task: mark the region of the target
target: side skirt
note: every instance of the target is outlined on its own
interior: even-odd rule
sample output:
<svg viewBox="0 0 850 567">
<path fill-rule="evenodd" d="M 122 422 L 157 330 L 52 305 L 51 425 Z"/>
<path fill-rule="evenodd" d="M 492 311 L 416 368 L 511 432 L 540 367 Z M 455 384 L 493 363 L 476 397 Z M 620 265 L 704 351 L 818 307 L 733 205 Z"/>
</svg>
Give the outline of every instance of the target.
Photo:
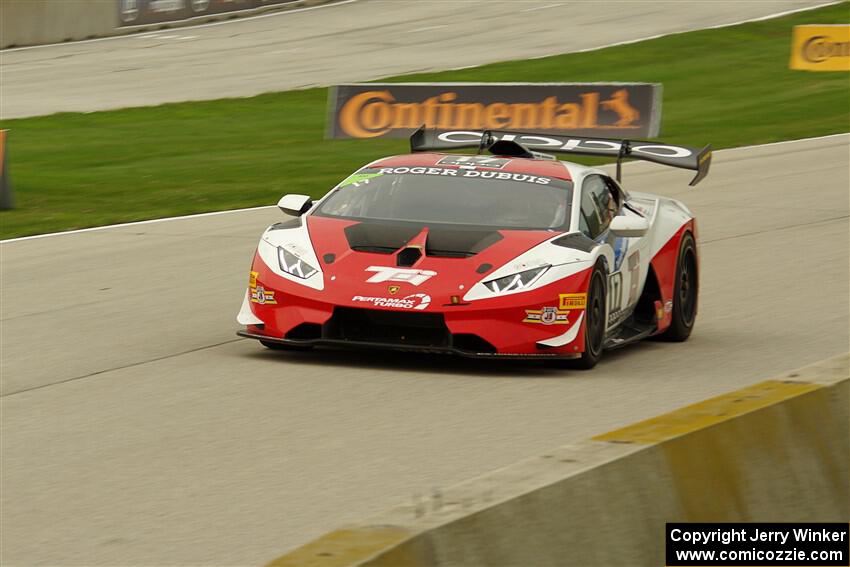
<svg viewBox="0 0 850 567">
<path fill-rule="evenodd" d="M 658 329 L 656 323 L 650 324 L 640 324 L 631 317 L 614 330 L 606 339 L 603 346 L 604 350 L 611 350 L 625 346 L 643 339 L 650 336 Z"/>
</svg>

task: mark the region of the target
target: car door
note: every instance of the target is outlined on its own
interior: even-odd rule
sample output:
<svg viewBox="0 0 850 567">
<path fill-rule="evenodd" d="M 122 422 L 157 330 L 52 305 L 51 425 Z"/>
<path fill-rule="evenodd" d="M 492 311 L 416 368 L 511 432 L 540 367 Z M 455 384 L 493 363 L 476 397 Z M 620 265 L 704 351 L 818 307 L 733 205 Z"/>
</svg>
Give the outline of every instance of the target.
<svg viewBox="0 0 850 567">
<path fill-rule="evenodd" d="M 615 263 L 609 267 L 608 294 L 608 328 L 617 326 L 621 322 L 632 312 L 638 300 L 646 274 L 642 273 L 641 262 L 642 250 L 644 242 L 643 238 L 627 238 L 615 236 L 609 229 L 611 221 L 618 215 L 639 215 L 640 213 L 624 206 L 625 196 L 616 183 L 605 175 L 592 174 L 584 178 L 582 186 L 581 209 L 579 217 L 580 229 L 585 235 L 601 244 L 606 244 L 611 247 Z"/>
</svg>

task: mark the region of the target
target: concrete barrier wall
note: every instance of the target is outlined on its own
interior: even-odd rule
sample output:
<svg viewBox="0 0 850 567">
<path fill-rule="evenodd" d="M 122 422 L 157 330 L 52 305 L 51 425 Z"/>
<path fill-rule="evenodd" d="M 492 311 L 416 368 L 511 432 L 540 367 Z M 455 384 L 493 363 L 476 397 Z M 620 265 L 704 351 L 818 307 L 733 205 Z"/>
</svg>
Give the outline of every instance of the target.
<svg viewBox="0 0 850 567">
<path fill-rule="evenodd" d="M 456 486 L 432 497 L 390 510 L 359 525 L 332 532 L 271 562 L 271 566 L 370 566 L 663 565 L 665 522 L 808 521 L 850 522 L 850 357 L 843 355 L 803 369 L 557 450 Z"/>
<path fill-rule="evenodd" d="M 118 22 L 117 1 L 111 0 L 0 0 L 0 47 L 32 45 L 84 39 L 113 33 Z"/>
</svg>

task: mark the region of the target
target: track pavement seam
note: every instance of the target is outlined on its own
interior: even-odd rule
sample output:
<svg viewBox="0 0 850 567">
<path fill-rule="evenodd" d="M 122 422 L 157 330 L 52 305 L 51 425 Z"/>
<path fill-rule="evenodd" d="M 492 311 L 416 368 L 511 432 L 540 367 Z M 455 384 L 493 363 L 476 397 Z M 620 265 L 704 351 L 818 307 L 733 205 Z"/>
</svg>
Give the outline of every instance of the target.
<svg viewBox="0 0 850 567">
<path fill-rule="evenodd" d="M 707 240 L 700 240 L 699 244 L 702 245 L 752 236 L 799 228 L 804 228 L 816 225 L 825 224 L 848 219 L 850 215 L 842 215 L 842 216 L 819 220 L 806 223 L 776 227 L 766 230 L 756 231 L 735 235 L 728 236 Z"/>
<path fill-rule="evenodd" d="M 151 363 L 169 359 L 192 353 L 214 348 L 221 346 L 246 340 L 242 338 L 236 338 L 210 345 L 206 345 L 171 354 L 165 355 L 142 361 L 135 362 L 115 367 L 92 372 L 84 375 L 67 378 L 59 381 L 14 391 L 0 395 L 0 399 L 8 398 L 15 395 L 47 388 L 53 386 L 69 383 L 111 372 L 140 366 Z"/>
</svg>

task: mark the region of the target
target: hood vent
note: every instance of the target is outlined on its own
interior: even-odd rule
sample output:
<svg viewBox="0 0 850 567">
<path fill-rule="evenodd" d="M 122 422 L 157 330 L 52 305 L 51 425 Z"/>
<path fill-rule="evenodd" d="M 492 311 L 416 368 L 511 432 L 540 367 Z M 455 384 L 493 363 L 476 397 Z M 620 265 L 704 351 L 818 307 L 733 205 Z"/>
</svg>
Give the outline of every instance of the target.
<svg viewBox="0 0 850 567">
<path fill-rule="evenodd" d="M 350 249 L 359 252 L 386 254 L 392 254 L 401 249 L 415 245 L 421 245 L 426 256 L 453 258 L 467 258 L 475 255 L 503 239 L 502 235 L 496 229 L 476 228 L 459 229 L 443 227 L 428 227 L 427 239 L 420 241 L 416 239 L 427 226 L 423 223 L 405 223 L 374 221 L 365 221 L 345 228 L 345 235 Z"/>
<path fill-rule="evenodd" d="M 422 248 L 418 246 L 413 246 L 411 247 L 407 247 L 399 252 L 396 258 L 397 266 L 402 267 L 412 267 L 423 255 Z"/>
<path fill-rule="evenodd" d="M 415 265 L 422 257 L 426 249 L 429 236 L 429 227 L 423 227 L 420 232 L 408 241 L 396 256 L 396 262 L 398 267 L 410 267 Z"/>
</svg>

